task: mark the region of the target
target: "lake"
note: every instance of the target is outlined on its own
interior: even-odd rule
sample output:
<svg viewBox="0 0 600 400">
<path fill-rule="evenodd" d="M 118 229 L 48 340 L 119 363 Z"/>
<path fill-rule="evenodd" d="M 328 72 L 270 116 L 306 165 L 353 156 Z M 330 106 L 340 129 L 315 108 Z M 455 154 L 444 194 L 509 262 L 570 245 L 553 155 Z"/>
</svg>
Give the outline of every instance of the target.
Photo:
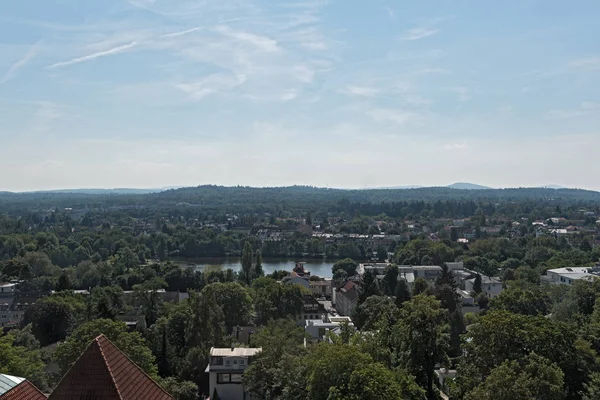
<svg viewBox="0 0 600 400">
<path fill-rule="evenodd" d="M 263 269 L 266 274 L 270 274 L 277 270 L 281 270 L 292 271 L 296 262 L 305 262 L 305 269 L 313 275 L 317 275 L 321 277 L 331 278 L 332 274 L 331 269 L 336 260 L 310 259 L 301 259 L 269 258 L 265 257 L 263 260 Z M 183 267 L 191 267 L 200 270 L 207 266 L 217 266 L 225 269 L 231 269 L 237 272 L 241 269 L 241 257 L 228 257 L 226 258 L 207 258 L 191 260 L 181 260 L 175 261 Z"/>
</svg>

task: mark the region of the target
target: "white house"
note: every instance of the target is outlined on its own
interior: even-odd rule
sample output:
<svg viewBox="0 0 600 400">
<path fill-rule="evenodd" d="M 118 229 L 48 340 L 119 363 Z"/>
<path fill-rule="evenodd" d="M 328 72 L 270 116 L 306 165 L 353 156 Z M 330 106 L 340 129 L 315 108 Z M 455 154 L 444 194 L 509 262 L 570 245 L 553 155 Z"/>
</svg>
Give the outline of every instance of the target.
<svg viewBox="0 0 600 400">
<path fill-rule="evenodd" d="M 543 277 L 545 281 L 556 284 L 564 284 L 571 285 L 574 281 L 583 279 L 586 280 L 592 280 L 600 277 L 600 266 L 596 266 L 594 267 L 584 267 L 566 268 L 562 268 L 547 270 L 545 276 Z"/>
<path fill-rule="evenodd" d="M 494 297 L 498 295 L 502 292 L 503 288 L 502 282 L 499 278 L 493 277 L 488 277 L 480 274 L 481 278 L 481 286 L 482 292 L 486 294 L 489 297 Z M 475 278 L 464 280 L 465 290 L 466 292 L 470 293 L 474 291 Z"/>
<path fill-rule="evenodd" d="M 325 337 L 327 332 L 335 330 L 345 323 L 348 323 L 349 327 L 354 327 L 351 318 L 347 316 L 335 316 L 337 317 L 330 316 L 332 317 L 327 317 L 322 320 L 310 320 L 306 321 L 305 331 L 309 337 L 315 340 L 322 341 Z"/>
<path fill-rule="evenodd" d="M 211 348 L 210 353 L 210 361 L 205 371 L 209 376 L 209 385 L 211 399 L 216 390 L 220 400 L 258 400 L 258 398 L 246 392 L 242 383 L 242 376 L 244 371 L 252 361 L 252 358 L 262 350 L 261 348 L 233 348 Z"/>
</svg>

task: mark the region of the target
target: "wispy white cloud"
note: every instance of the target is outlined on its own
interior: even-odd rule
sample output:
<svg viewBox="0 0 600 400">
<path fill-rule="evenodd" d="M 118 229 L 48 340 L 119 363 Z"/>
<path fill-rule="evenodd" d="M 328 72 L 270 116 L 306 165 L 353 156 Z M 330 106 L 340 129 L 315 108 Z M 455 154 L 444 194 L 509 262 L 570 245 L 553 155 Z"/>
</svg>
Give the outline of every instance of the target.
<svg viewBox="0 0 600 400">
<path fill-rule="evenodd" d="M 205 27 L 201 26 L 203 27 L 197 27 L 181 31 L 171 33 L 162 35 L 161 38 L 171 38 L 181 36 L 200 31 L 205 29 Z"/>
<path fill-rule="evenodd" d="M 600 114 L 600 103 L 585 101 L 580 104 L 580 107 L 577 109 L 559 109 L 553 110 L 549 112 L 549 116 L 555 118 L 574 118 Z"/>
<path fill-rule="evenodd" d="M 445 144 L 443 148 L 447 150 L 465 150 L 469 148 L 470 147 L 468 144 L 464 143 L 453 143 L 451 144 Z"/>
<path fill-rule="evenodd" d="M 298 93 L 295 89 L 291 89 L 286 91 L 281 95 L 281 100 L 284 101 L 289 101 L 293 100 L 298 97 Z"/>
<path fill-rule="evenodd" d="M 377 109 L 366 112 L 367 114 L 374 119 L 379 122 L 392 122 L 398 125 L 403 125 L 415 120 L 416 114 L 413 112 L 403 110 L 387 109 Z"/>
<path fill-rule="evenodd" d="M 439 31 L 438 29 L 426 28 L 415 28 L 408 30 L 401 38 L 402 40 L 406 40 L 410 41 L 417 40 L 437 34 Z"/>
<path fill-rule="evenodd" d="M 381 93 L 381 89 L 375 88 L 374 87 L 360 86 L 350 85 L 340 91 L 340 93 L 352 96 L 367 97 L 374 97 Z"/>
<path fill-rule="evenodd" d="M 457 86 L 455 87 L 450 87 L 446 89 L 450 91 L 453 92 L 457 95 L 456 101 L 460 102 L 465 102 L 471 99 L 470 91 L 469 88 L 461 86 Z"/>
<path fill-rule="evenodd" d="M 99 58 L 126 52 L 130 50 L 139 45 L 139 42 L 133 40 L 133 42 L 115 47 L 107 50 L 98 52 L 81 57 L 75 58 L 67 61 L 61 62 L 56 63 L 48 66 L 47 68 L 50 69 L 60 68 L 89 61 Z"/>
<path fill-rule="evenodd" d="M 295 78 L 301 82 L 306 83 L 312 83 L 314 79 L 315 75 L 315 70 L 305 65 L 297 65 L 299 66 L 294 66 L 292 69 L 292 73 Z"/>
<path fill-rule="evenodd" d="M 277 41 L 268 37 L 248 32 L 238 31 L 234 30 L 226 25 L 220 25 L 214 30 L 217 32 L 225 36 L 236 40 L 242 42 L 250 44 L 263 51 L 268 52 L 276 52 L 280 50 Z"/>
<path fill-rule="evenodd" d="M 589 70 L 600 70 L 600 55 L 595 57 L 582 58 L 574 60 L 569 63 L 569 67 L 573 68 Z"/>
<path fill-rule="evenodd" d="M 397 19 L 395 11 L 391 8 L 390 7 L 386 7 L 385 10 L 390 18 L 395 21 Z"/>
<path fill-rule="evenodd" d="M 205 77 L 195 82 L 189 83 L 182 83 L 177 85 L 177 88 L 186 93 L 192 98 L 196 100 L 201 100 L 210 95 L 224 92 L 228 92 L 246 83 L 247 77 L 243 75 L 234 76 L 222 74 L 214 74 Z"/>
<path fill-rule="evenodd" d="M 6 83 L 12 79 L 17 75 L 20 70 L 27 66 L 27 65 L 36 55 L 38 53 L 40 42 L 38 42 L 30 47 L 24 56 L 12 65 L 0 80 L 0 86 Z"/>
<path fill-rule="evenodd" d="M 433 74 L 446 75 L 450 75 L 451 73 L 449 70 L 441 68 L 421 68 L 423 69 L 418 69 L 412 72 L 413 75 L 424 75 Z"/>
</svg>

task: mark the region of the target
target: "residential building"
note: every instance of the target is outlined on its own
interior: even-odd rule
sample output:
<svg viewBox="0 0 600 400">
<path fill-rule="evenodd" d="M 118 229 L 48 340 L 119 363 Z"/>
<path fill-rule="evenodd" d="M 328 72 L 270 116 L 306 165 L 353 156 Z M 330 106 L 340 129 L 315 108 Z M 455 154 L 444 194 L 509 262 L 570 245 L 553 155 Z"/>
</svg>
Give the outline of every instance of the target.
<svg viewBox="0 0 600 400">
<path fill-rule="evenodd" d="M 296 284 L 301 286 L 307 289 L 309 289 L 310 285 L 309 282 L 308 277 L 299 276 L 296 272 L 292 272 L 291 274 L 287 276 L 282 279 L 282 283 L 289 284 Z"/>
<path fill-rule="evenodd" d="M 489 297 L 494 297 L 500 294 L 503 289 L 503 285 L 500 279 L 496 277 L 488 277 L 484 275 L 480 275 L 481 277 L 481 287 L 482 293 L 484 293 Z M 465 291 L 469 293 L 474 292 L 474 285 L 476 278 L 467 279 L 464 283 Z"/>
<path fill-rule="evenodd" d="M 314 340 L 321 341 L 325 339 L 327 332 L 337 333 L 338 329 L 346 322 L 353 329 L 354 325 L 350 317 L 346 316 L 333 316 L 327 315 L 321 320 L 312 320 L 306 321 L 305 330 L 308 336 Z"/>
<path fill-rule="evenodd" d="M 479 305 L 475 303 L 475 299 L 472 297 L 470 293 L 466 291 L 459 288 L 456 291 L 460 297 L 460 304 L 462 313 L 465 314 L 469 312 L 474 313 L 479 313 L 480 311 Z"/>
<path fill-rule="evenodd" d="M 220 400 L 248 400 L 259 399 L 245 391 L 242 382 L 242 375 L 246 368 L 251 364 L 253 357 L 261 351 L 261 348 L 232 348 L 211 348 L 210 353 L 210 361 L 205 371 L 209 376 L 209 387 L 211 398 L 216 393 Z"/>
<path fill-rule="evenodd" d="M 309 281 L 309 288 L 313 295 L 318 298 L 322 297 L 331 298 L 332 296 L 332 280 L 328 279 L 329 280 L 317 281 Z"/>
<path fill-rule="evenodd" d="M 46 400 L 46 396 L 30 382 L 23 378 L 13 376 L 4 374 L 0 374 L 0 400 Z"/>
<path fill-rule="evenodd" d="M 311 273 L 305 269 L 305 263 L 303 262 L 297 262 L 292 272 L 297 274 L 299 276 L 308 278 L 309 276 L 310 278 Z"/>
<path fill-rule="evenodd" d="M 368 271 L 375 274 L 376 275 L 385 275 L 386 271 L 386 270 L 390 264 L 386 263 L 375 263 L 371 264 L 363 264 L 359 265 L 359 271 L 361 271 L 361 275 Z"/>
<path fill-rule="evenodd" d="M 11 328 L 18 327 L 24 318 L 25 311 L 41 296 L 41 294 L 31 293 L 19 293 L 17 290 L 17 283 L 0 283 L 0 327 L 7 328 Z"/>
<path fill-rule="evenodd" d="M 420 278 L 430 281 L 435 280 L 441 273 L 443 269 L 439 266 L 412 266 L 413 271 L 415 279 Z"/>
<path fill-rule="evenodd" d="M 553 269 L 546 271 L 546 275 L 542 279 L 549 283 L 570 285 L 577 280 L 592 280 L 600 277 L 600 265 L 593 267 L 586 267 L 564 268 Z"/>
<path fill-rule="evenodd" d="M 352 281 L 348 281 L 340 288 L 336 290 L 336 300 L 335 307 L 340 316 L 351 316 L 358 302 L 359 290 L 358 285 Z"/>
<path fill-rule="evenodd" d="M 15 283 L 0 283 L 0 297 L 11 297 L 15 295 L 16 291 L 17 284 Z"/>
<path fill-rule="evenodd" d="M 303 295 L 303 309 L 301 313 L 296 316 L 296 322 L 298 326 L 304 326 L 306 321 L 311 320 L 321 320 L 326 313 L 324 305 L 320 303 L 316 300 L 314 296 L 310 295 Z"/>
<path fill-rule="evenodd" d="M 411 291 L 412 290 L 412 286 L 414 282 L 415 278 L 414 271 L 411 266 L 399 266 L 398 269 L 399 273 L 398 276 L 398 280 L 404 280 L 407 284 L 407 285 Z"/>
<path fill-rule="evenodd" d="M 165 391 L 111 342 L 103 334 L 94 339 L 69 370 L 49 396 L 47 400 L 167 400 L 173 400 L 172 396 Z"/>
</svg>

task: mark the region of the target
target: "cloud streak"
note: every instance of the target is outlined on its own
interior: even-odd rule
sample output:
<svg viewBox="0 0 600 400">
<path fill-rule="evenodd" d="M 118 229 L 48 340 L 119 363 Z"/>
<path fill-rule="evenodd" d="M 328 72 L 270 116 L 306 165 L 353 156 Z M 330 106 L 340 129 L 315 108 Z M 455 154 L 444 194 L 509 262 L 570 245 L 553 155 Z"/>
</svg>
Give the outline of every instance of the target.
<svg viewBox="0 0 600 400">
<path fill-rule="evenodd" d="M 238 41 L 250 44 L 263 51 L 268 52 L 276 52 L 280 50 L 280 49 L 276 40 L 263 36 L 247 32 L 233 30 L 229 26 L 221 25 L 214 30 L 226 37 L 231 38 Z"/>
<path fill-rule="evenodd" d="M 438 29 L 420 28 L 414 28 L 409 30 L 408 30 L 405 35 L 400 39 L 404 40 L 409 41 L 419 40 L 436 34 L 440 31 Z"/>
<path fill-rule="evenodd" d="M 381 89 L 371 87 L 359 86 L 349 85 L 344 89 L 340 91 L 340 93 L 352 96 L 367 97 L 374 97 L 381 93 Z"/>
<path fill-rule="evenodd" d="M 0 80 L 0 86 L 6 83 L 12 79 L 17 75 L 20 70 L 27 66 L 27 65 L 36 55 L 38 51 L 40 42 L 38 42 L 30 47 L 26 54 L 23 57 L 13 64 Z"/>
<path fill-rule="evenodd" d="M 67 61 L 61 62 L 56 63 L 48 66 L 47 69 L 53 69 L 65 67 L 77 64 L 94 60 L 98 58 L 104 57 L 112 55 L 126 52 L 139 45 L 140 43 L 134 40 L 133 42 L 123 45 L 118 46 L 107 50 L 90 54 L 85 56 L 72 59 Z"/>
</svg>

